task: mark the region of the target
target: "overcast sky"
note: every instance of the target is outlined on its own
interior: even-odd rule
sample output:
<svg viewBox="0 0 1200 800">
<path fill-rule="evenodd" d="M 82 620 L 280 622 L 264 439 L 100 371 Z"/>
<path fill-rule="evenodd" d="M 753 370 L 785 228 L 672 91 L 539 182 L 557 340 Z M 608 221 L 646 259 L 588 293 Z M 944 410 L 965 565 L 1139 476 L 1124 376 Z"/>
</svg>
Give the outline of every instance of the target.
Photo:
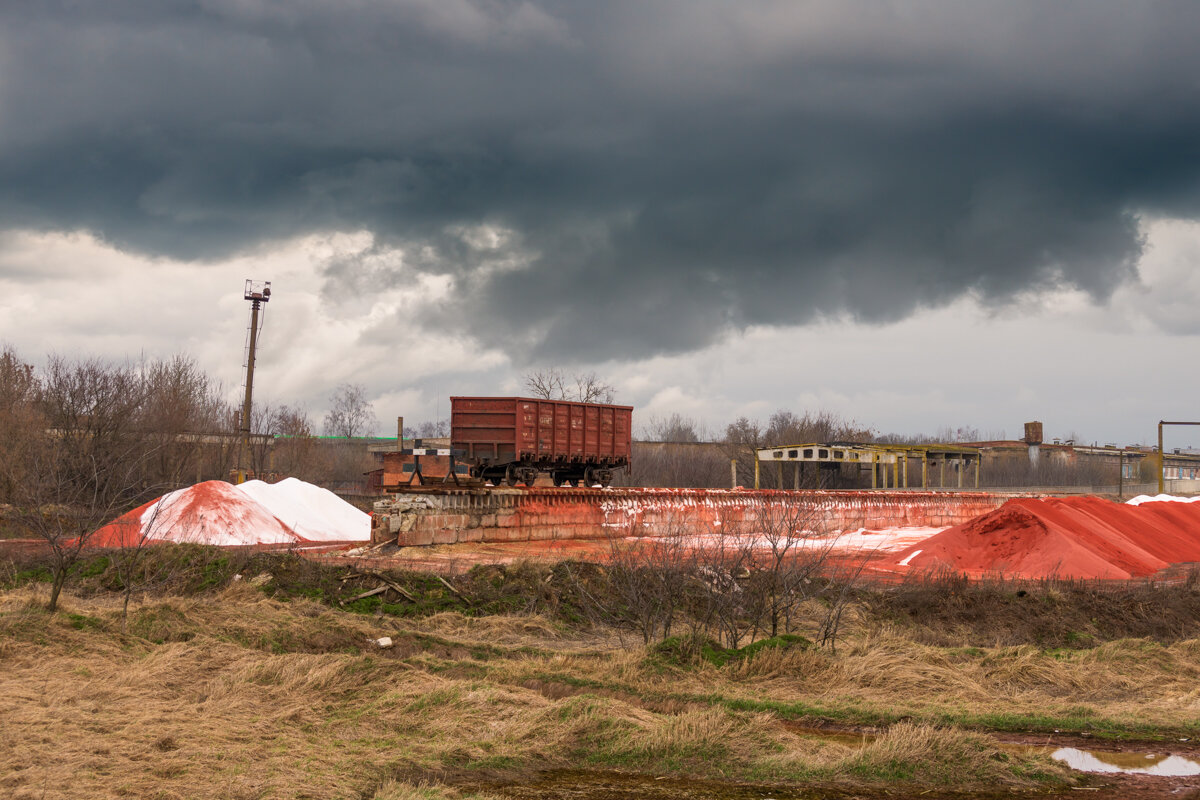
<svg viewBox="0 0 1200 800">
<path fill-rule="evenodd" d="M 1200 419 L 1200 315 L 1200 3 L 1087 0 L 983 2 L 592 0 L 109 0 L 93 3 L 0 1 L 0 338 L 36 362 L 49 351 L 123 359 L 189 352 L 237 397 L 248 308 L 240 293 L 245 277 L 273 280 L 255 387 L 260 398 L 304 405 L 319 419 L 339 382 L 365 383 L 380 420 L 445 417 L 450 394 L 520 394 L 522 373 L 549 366 L 604 375 L 642 422 L 677 411 L 718 430 L 738 414 L 765 419 L 774 409 L 830 410 L 880 431 L 913 434 L 962 425 L 1019 438 L 1023 421 L 1042 419 L 1048 435 L 1122 444 L 1152 440 L 1158 418 Z"/>
</svg>

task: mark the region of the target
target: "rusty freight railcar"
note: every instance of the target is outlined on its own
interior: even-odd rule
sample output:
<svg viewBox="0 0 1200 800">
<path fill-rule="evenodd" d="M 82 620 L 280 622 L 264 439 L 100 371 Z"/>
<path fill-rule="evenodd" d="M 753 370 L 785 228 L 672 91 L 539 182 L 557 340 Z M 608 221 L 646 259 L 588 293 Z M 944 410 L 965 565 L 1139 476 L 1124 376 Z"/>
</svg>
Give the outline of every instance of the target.
<svg viewBox="0 0 1200 800">
<path fill-rule="evenodd" d="M 631 453 L 632 407 L 615 405 L 513 397 L 451 397 L 451 446 L 457 456 L 470 464 L 473 476 L 497 483 L 532 485 L 539 471 L 549 472 L 557 485 L 609 485 L 616 470 L 628 467 Z"/>
</svg>

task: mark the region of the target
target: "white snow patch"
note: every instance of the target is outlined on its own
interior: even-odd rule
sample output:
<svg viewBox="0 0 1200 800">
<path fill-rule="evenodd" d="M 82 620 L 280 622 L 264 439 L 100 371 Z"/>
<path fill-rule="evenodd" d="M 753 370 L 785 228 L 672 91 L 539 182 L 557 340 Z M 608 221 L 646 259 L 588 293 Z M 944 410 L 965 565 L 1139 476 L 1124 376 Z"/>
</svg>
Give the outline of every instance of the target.
<svg viewBox="0 0 1200 800">
<path fill-rule="evenodd" d="M 908 566 L 912 559 L 921 554 L 924 550 L 918 549 L 913 552 L 908 556 L 898 562 L 899 566 Z"/>
</svg>

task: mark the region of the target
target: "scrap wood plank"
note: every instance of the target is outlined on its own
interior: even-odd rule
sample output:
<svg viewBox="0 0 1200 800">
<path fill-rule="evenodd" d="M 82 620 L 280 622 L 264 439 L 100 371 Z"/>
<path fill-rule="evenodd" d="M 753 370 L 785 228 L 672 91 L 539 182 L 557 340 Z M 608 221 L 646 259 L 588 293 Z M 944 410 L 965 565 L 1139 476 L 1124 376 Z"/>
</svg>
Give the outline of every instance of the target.
<svg viewBox="0 0 1200 800">
<path fill-rule="evenodd" d="M 447 581 L 439 575 L 434 574 L 434 577 L 461 599 L 468 604 L 471 604 L 471 600 Z"/>
<path fill-rule="evenodd" d="M 341 605 L 383 593 L 390 587 L 384 585 L 368 591 L 349 599 L 350 600 L 339 601 L 340 606 Z"/>
<path fill-rule="evenodd" d="M 368 572 L 369 575 L 382 581 L 395 591 L 400 595 L 411 602 L 416 603 L 416 599 L 397 583 L 384 575 L 374 572 Z"/>
</svg>

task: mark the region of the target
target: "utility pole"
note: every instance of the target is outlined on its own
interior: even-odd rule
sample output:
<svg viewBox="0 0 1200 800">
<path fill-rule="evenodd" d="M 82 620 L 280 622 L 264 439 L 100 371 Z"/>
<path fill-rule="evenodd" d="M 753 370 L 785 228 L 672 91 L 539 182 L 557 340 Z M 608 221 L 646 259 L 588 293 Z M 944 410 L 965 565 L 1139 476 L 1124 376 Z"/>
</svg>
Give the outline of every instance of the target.
<svg viewBox="0 0 1200 800">
<path fill-rule="evenodd" d="M 245 283 L 244 299 L 251 301 L 251 313 L 246 364 L 245 394 L 240 423 L 240 438 L 236 470 L 236 483 L 243 483 L 246 479 L 246 471 L 243 467 L 250 448 L 253 378 L 261 304 L 268 302 L 271 296 L 270 281 L 263 282 L 247 279 Z"/>
</svg>

